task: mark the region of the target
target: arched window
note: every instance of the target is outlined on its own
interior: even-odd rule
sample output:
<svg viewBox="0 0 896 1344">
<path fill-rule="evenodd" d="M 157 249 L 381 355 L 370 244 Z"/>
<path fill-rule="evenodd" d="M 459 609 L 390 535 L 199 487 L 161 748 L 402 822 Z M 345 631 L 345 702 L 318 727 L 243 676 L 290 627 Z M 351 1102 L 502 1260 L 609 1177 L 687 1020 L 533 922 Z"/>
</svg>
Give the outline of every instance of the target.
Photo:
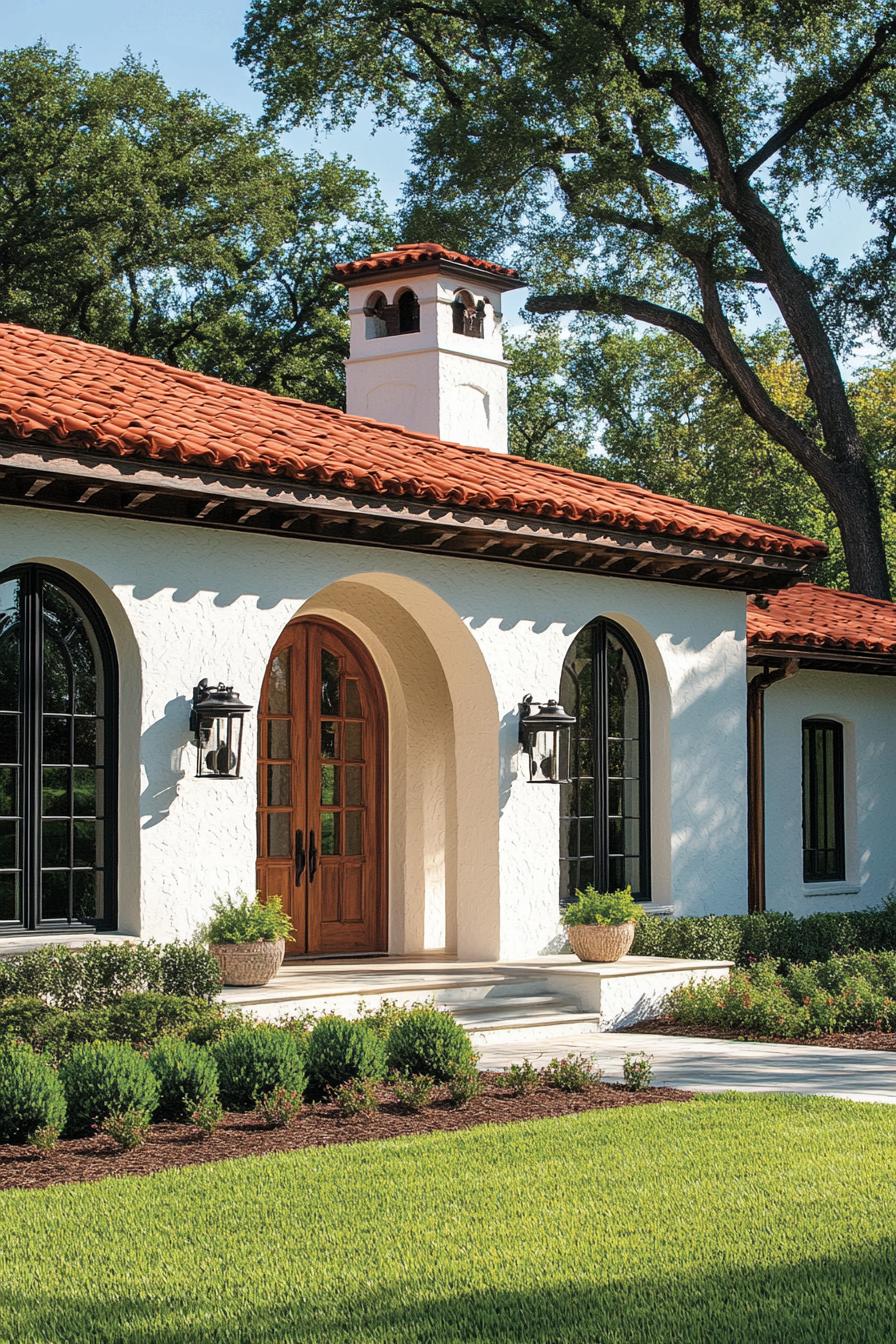
<svg viewBox="0 0 896 1344">
<path fill-rule="evenodd" d="M 410 290 L 404 290 L 397 299 L 398 317 L 398 330 L 399 334 L 419 332 L 420 328 L 420 315 L 418 299 L 415 293 Z"/>
<path fill-rule="evenodd" d="M 485 318 L 485 303 L 481 298 L 477 303 L 467 290 L 458 290 L 455 295 L 452 305 L 453 333 L 479 338 L 484 338 Z"/>
<path fill-rule="evenodd" d="M 568 773 L 571 782 L 561 786 L 560 899 L 563 906 L 590 883 L 600 890 L 613 890 L 630 884 L 636 900 L 650 899 L 649 842 L 650 835 L 649 726 L 648 689 L 643 662 L 631 637 L 619 626 L 601 617 L 583 629 L 570 647 L 562 672 L 560 701 L 576 717 Z"/>
<path fill-rule="evenodd" d="M 844 769 L 843 725 L 838 721 L 822 719 L 806 719 L 802 725 L 803 874 L 805 883 L 845 880 Z"/>
<path fill-rule="evenodd" d="M 364 310 L 366 320 L 365 325 L 365 334 L 368 339 L 375 339 L 389 335 L 389 317 L 391 310 L 382 293 L 377 293 L 370 296 Z"/>
<path fill-rule="evenodd" d="M 0 928 L 57 932 L 63 927 L 91 926 L 112 927 L 115 921 L 115 790 L 117 673 L 112 643 L 103 617 L 91 597 L 67 575 L 41 566 L 26 566 L 0 574 Z"/>
</svg>

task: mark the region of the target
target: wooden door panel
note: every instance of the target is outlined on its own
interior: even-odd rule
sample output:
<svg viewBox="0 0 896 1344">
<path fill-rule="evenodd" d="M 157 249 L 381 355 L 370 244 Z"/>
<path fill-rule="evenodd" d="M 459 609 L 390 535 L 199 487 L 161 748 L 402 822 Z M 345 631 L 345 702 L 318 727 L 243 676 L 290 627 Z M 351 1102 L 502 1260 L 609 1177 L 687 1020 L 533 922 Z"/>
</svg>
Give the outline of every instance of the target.
<svg viewBox="0 0 896 1344">
<path fill-rule="evenodd" d="M 378 674 L 366 651 L 349 633 L 327 621 L 299 620 L 288 626 L 275 647 L 265 681 L 259 716 L 259 832 L 258 885 L 263 895 L 280 894 L 296 928 L 288 954 L 386 950 L 386 704 Z"/>
<path fill-rule="evenodd" d="M 257 886 L 263 897 L 279 895 L 295 929 L 286 949 L 289 956 L 306 952 L 306 897 L 304 880 L 296 880 L 301 864 L 295 848 L 300 834 L 304 847 L 305 783 L 305 745 L 301 730 L 305 720 L 306 688 L 306 634 L 297 624 L 286 628 L 275 646 L 263 686 L 258 725 L 258 837 Z"/>
<path fill-rule="evenodd" d="M 364 873 L 361 865 L 350 866 L 346 864 L 342 869 L 342 886 L 340 896 L 340 920 L 347 924 L 363 922 L 365 917 L 364 906 Z"/>
</svg>

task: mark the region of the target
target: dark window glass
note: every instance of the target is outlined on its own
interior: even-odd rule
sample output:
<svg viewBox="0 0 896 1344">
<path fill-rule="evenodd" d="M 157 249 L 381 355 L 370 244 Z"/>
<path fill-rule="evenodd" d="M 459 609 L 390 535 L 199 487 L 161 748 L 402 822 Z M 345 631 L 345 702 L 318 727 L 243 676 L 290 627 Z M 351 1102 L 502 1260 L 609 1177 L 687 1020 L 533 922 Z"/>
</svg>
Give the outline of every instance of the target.
<svg viewBox="0 0 896 1344">
<path fill-rule="evenodd" d="M 82 922 L 88 919 L 110 926 L 114 914 L 103 894 L 111 889 L 102 879 L 111 857 L 112 829 L 94 819 L 110 815 L 110 801 L 105 790 L 113 788 L 115 679 L 113 650 L 102 619 L 89 598 L 69 579 L 37 566 L 18 569 L 0 579 L 0 826 L 8 829 L 0 834 L 0 919 L 33 930 L 44 921 Z"/>
<path fill-rule="evenodd" d="M 823 720 L 805 720 L 802 726 L 803 873 L 805 882 L 818 882 L 845 879 L 843 760 L 843 727 L 839 722 Z"/>
<path fill-rule="evenodd" d="M 418 332 L 420 328 L 420 315 L 419 304 L 416 296 L 411 290 L 406 290 L 399 296 L 397 304 L 398 312 L 398 324 L 399 334 Z"/>
<path fill-rule="evenodd" d="M 630 885 L 637 900 L 649 900 L 649 790 L 648 695 L 643 662 L 628 634 L 610 622 L 599 619 L 580 632 L 570 648 L 562 670 L 560 701 L 577 718 L 570 743 L 569 781 L 560 788 L 560 900 L 563 905 L 588 884 L 607 890 Z"/>
</svg>

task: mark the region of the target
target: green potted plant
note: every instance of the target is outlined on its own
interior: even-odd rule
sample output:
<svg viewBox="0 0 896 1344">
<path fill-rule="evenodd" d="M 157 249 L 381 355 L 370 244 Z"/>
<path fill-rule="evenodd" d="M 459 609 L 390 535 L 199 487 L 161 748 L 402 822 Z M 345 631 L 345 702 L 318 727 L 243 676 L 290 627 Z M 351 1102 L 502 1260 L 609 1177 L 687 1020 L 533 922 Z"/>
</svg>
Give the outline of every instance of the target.
<svg viewBox="0 0 896 1344">
<path fill-rule="evenodd" d="M 238 890 L 236 897 L 223 897 L 215 902 L 211 918 L 205 931 L 210 953 L 217 960 L 223 985 L 265 985 L 277 973 L 284 958 L 286 940 L 294 930 L 291 921 L 283 909 L 280 896 L 271 896 L 262 901 L 257 893 L 254 897 Z"/>
<path fill-rule="evenodd" d="M 599 892 L 591 885 L 583 891 L 577 890 L 575 900 L 569 903 L 562 912 L 561 921 L 567 930 L 571 949 L 581 961 L 605 963 L 616 961 L 628 952 L 633 942 L 636 922 L 644 913 L 632 898 L 631 886 L 611 892 Z"/>
</svg>

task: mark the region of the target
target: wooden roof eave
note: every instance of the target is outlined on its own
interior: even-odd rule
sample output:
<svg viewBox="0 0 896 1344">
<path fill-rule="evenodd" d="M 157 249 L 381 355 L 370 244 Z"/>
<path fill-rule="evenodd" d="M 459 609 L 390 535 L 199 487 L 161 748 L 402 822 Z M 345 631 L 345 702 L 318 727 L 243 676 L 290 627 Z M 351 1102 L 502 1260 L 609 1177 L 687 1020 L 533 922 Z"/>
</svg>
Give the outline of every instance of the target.
<svg viewBox="0 0 896 1344">
<path fill-rule="evenodd" d="M 748 642 L 748 664 L 752 667 L 764 667 L 782 665 L 792 659 L 798 659 L 800 670 L 831 671 L 858 673 L 869 675 L 896 675 L 896 654 L 883 651 L 854 649 L 847 646 L 821 646 L 801 642 L 796 640 L 785 643 L 755 640 Z"/>
<path fill-rule="evenodd" d="M 146 519 L 152 521 L 429 552 L 584 573 L 598 573 L 752 592 L 776 591 L 806 577 L 810 560 L 691 540 L 504 513 L 468 510 L 401 498 L 354 494 L 272 477 L 268 480 L 215 470 L 198 470 L 171 463 L 104 456 L 39 444 L 30 438 L 26 443 L 0 442 L 0 503 Z"/>
</svg>

